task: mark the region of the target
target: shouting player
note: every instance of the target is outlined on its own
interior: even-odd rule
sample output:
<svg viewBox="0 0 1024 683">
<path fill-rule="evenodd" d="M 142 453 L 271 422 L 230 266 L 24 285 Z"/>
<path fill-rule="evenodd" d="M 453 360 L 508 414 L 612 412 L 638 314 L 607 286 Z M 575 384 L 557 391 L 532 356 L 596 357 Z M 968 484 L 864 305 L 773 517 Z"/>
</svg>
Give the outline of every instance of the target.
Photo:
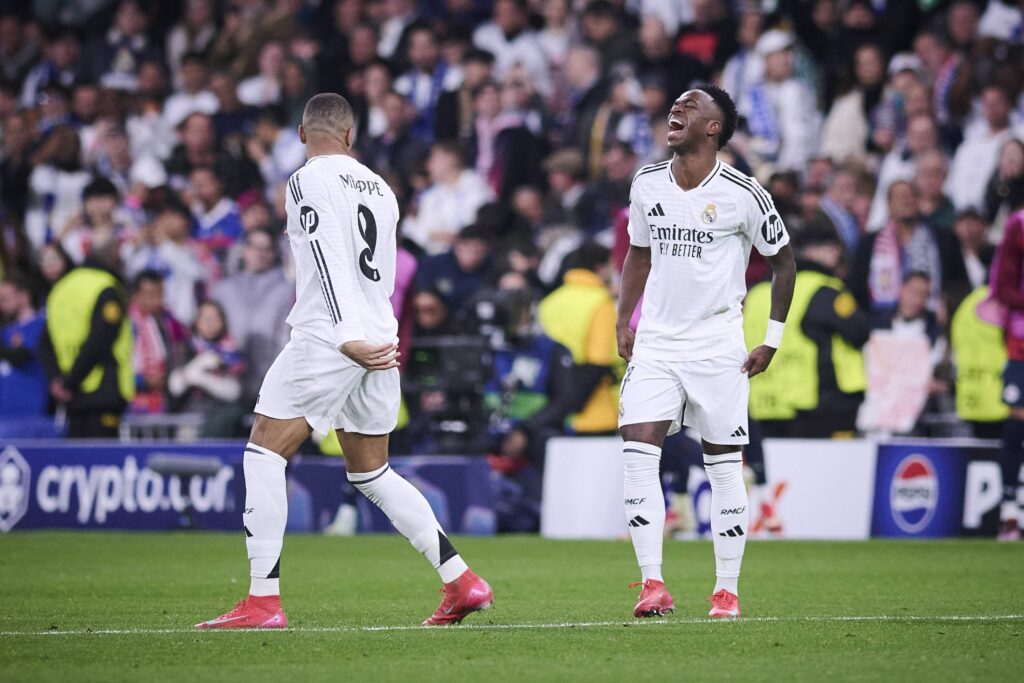
<svg viewBox="0 0 1024 683">
<path fill-rule="evenodd" d="M 624 444 L 626 518 L 642 576 L 642 589 L 633 615 L 644 618 L 674 611 L 673 599 L 665 587 L 661 571 L 665 506 L 658 468 L 664 439 L 686 425 L 696 429 L 702 440 L 704 466 L 712 488 L 711 519 L 717 578 L 709 617 L 739 617 L 737 584 L 748 528 L 748 500 L 743 477 L 742 446 L 748 442 L 748 379 L 766 369 L 779 346 L 794 287 L 795 264 L 787 232 L 767 192 L 754 180 L 715 158 L 733 134 L 737 119 L 735 105 L 727 93 L 715 86 L 702 86 L 681 95 L 671 107 L 667 140 L 673 159 L 641 168 L 632 184 L 629 226 L 630 246 L 623 270 L 617 327 L 619 353 L 629 364 L 622 383 L 619 425 Z M 752 244 L 769 259 L 773 272 L 770 319 L 764 343 L 746 355 L 742 322 L 746 268 Z M 634 335 L 628 324 L 641 295 L 643 299 L 640 322 Z"/>
<path fill-rule="evenodd" d="M 444 625 L 461 621 L 468 613 L 487 608 L 494 597 L 489 586 L 469 569 L 443 532 L 424 496 L 387 465 L 388 439 L 397 422 L 400 399 L 396 321 L 389 299 L 394 287 L 398 209 L 394 194 L 382 178 L 351 157 L 354 119 L 350 104 L 338 94 L 318 94 L 307 102 L 298 135 L 306 146 L 308 162 L 289 179 L 286 199 L 287 231 L 296 267 L 296 302 L 287 320 L 292 328 L 291 338 L 266 375 L 255 407 L 256 419 L 243 457 L 246 494 L 243 522 L 251 571 L 250 595 L 223 616 L 198 624 L 196 628 L 284 628 L 287 622 L 279 596 L 280 561 L 287 516 L 285 465 L 313 430 L 322 435 L 334 428 L 343 448 L 348 480 L 387 515 L 397 529 L 437 570 L 444 585 L 441 606 L 423 625 Z"/>
</svg>

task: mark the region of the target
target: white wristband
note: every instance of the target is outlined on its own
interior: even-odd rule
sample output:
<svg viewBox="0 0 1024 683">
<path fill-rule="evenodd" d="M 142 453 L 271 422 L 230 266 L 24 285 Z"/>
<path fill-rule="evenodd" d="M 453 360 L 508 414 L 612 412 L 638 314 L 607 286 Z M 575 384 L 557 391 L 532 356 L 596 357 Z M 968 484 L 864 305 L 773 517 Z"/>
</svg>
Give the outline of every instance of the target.
<svg viewBox="0 0 1024 683">
<path fill-rule="evenodd" d="M 765 338 L 763 344 L 776 349 L 780 347 L 785 326 L 786 324 L 769 318 Z"/>
</svg>

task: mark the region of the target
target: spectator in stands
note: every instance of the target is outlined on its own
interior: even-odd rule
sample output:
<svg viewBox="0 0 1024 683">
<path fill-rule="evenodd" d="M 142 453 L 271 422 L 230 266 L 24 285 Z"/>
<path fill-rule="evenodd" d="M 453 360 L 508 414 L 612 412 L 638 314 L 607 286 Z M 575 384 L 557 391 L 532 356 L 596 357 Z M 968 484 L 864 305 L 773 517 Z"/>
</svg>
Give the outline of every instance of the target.
<svg viewBox="0 0 1024 683">
<path fill-rule="evenodd" d="M 420 198 L 416 215 L 407 217 L 402 227 L 402 233 L 430 254 L 440 254 L 448 248 L 459 231 L 473 222 L 480 207 L 494 197 L 492 190 L 476 171 L 465 167 L 461 148 L 453 142 L 440 142 L 433 145 L 427 163 L 427 169 L 431 182 Z"/>
<path fill-rule="evenodd" d="M 235 140 L 239 140 L 250 133 L 254 124 L 256 113 L 254 109 L 243 104 L 237 97 L 237 82 L 231 74 L 226 72 L 216 72 L 210 78 L 210 90 L 217 99 L 217 106 L 213 119 L 216 139 L 229 143 Z"/>
<path fill-rule="evenodd" d="M 817 211 L 806 221 L 805 230 L 812 227 L 830 230 L 837 236 L 844 248 L 844 259 L 847 263 L 851 262 L 861 236 L 860 226 L 852 211 L 856 195 L 856 176 L 852 171 L 839 167 L 828 180 L 826 191 L 819 201 Z"/>
<path fill-rule="evenodd" d="M 740 11 L 738 19 L 737 38 L 738 43 L 736 52 L 730 57 L 723 69 L 721 87 L 731 94 L 738 109 L 745 107 L 744 99 L 749 91 L 763 80 L 764 60 L 757 52 L 756 45 L 764 30 L 765 18 L 759 7 L 753 4 L 745 4 Z M 647 24 L 658 19 L 649 18 L 644 20 L 641 30 L 641 37 L 645 30 L 649 30 Z M 677 92 L 682 93 L 687 89 L 685 85 Z"/>
<path fill-rule="evenodd" d="M 197 167 L 213 168 L 218 177 L 224 184 L 226 193 L 230 196 L 236 196 L 246 189 L 259 184 L 260 180 L 259 168 L 240 150 L 230 152 L 217 144 L 213 119 L 209 116 L 198 112 L 190 115 L 183 121 L 179 128 L 181 143 L 176 147 L 166 163 L 166 168 L 172 189 L 180 191 L 187 185 L 190 174 Z"/>
<path fill-rule="evenodd" d="M 585 172 L 583 155 L 576 149 L 568 148 L 557 151 L 545 160 L 544 166 L 550 191 L 546 202 L 543 223 L 547 225 L 569 225 L 586 231 L 595 232 L 599 230 L 600 222 L 594 212 L 596 201 L 596 197 L 584 182 Z"/>
<path fill-rule="evenodd" d="M 888 191 L 891 185 L 898 180 L 912 180 L 919 157 L 926 152 L 938 149 L 938 131 L 934 118 L 927 114 L 919 114 L 910 119 L 907 124 L 907 133 L 905 143 L 894 148 L 884 157 L 879 169 L 875 193 L 871 206 L 867 227 L 868 231 L 877 231 L 887 222 Z"/>
<path fill-rule="evenodd" d="M 903 278 L 899 291 L 897 306 L 876 316 L 873 325 L 874 329 L 885 329 L 899 335 L 926 337 L 933 352 L 933 365 L 938 365 L 944 351 L 943 330 L 934 312 L 928 308 L 932 287 L 930 274 L 922 271 L 912 271 Z"/>
<path fill-rule="evenodd" d="M 31 108 L 37 105 L 39 96 L 48 86 L 55 85 L 69 90 L 81 77 L 82 65 L 80 60 L 81 44 L 75 32 L 69 28 L 56 28 L 50 30 L 44 49 L 44 57 L 26 75 L 21 92 L 20 103 L 23 108 Z"/>
<path fill-rule="evenodd" d="M 190 191 L 194 198 L 191 207 L 195 229 L 193 235 L 196 240 L 206 246 L 222 263 L 228 250 L 242 234 L 242 225 L 240 213 L 235 202 L 225 195 L 223 183 L 211 167 L 196 167 L 190 174 Z"/>
<path fill-rule="evenodd" d="M 139 84 L 139 66 L 146 60 L 160 60 L 162 56 L 160 47 L 151 42 L 147 29 L 148 18 L 138 0 L 122 0 L 118 5 L 113 28 L 93 41 L 86 50 L 85 59 L 91 79 L 110 89 L 130 91 L 137 91 Z"/>
<path fill-rule="evenodd" d="M 970 207 L 981 208 L 984 204 L 987 183 L 997 169 L 1000 149 L 1013 137 L 1009 115 L 1012 109 L 1012 95 L 1006 88 L 996 84 L 989 84 L 981 91 L 980 108 L 983 121 L 973 132 L 969 129 L 963 142 L 958 146 L 952 162 L 946 188 L 947 193 L 958 210 Z"/>
<path fill-rule="evenodd" d="M 209 0 L 186 0 L 182 17 L 169 31 L 166 39 L 165 54 L 172 73 L 172 82 L 176 88 L 184 87 L 183 65 L 187 54 L 205 54 L 217 35 L 217 26 L 214 14 L 214 3 Z"/>
<path fill-rule="evenodd" d="M 267 187 L 273 187 L 286 182 L 291 175 L 306 162 L 305 148 L 299 139 L 295 129 L 287 127 L 283 110 L 275 107 L 262 110 L 256 121 L 255 135 L 249 139 L 246 148 L 250 158 L 259 165 L 263 180 Z"/>
<path fill-rule="evenodd" d="M 407 56 L 410 67 L 408 71 L 395 80 L 394 87 L 396 91 L 411 102 L 416 111 L 416 116 L 411 126 L 412 134 L 426 144 L 432 142 L 436 123 L 438 102 L 443 92 L 457 87 L 458 72 L 449 68 L 449 65 L 442 60 L 436 36 L 427 24 L 415 24 L 408 29 Z"/>
<path fill-rule="evenodd" d="M 168 128 L 175 129 L 188 115 L 197 112 L 213 116 L 218 110 L 218 98 L 207 89 L 209 76 L 205 59 L 200 53 L 185 53 L 181 58 L 180 75 L 180 85 L 164 104 L 163 116 Z"/>
<path fill-rule="evenodd" d="M 33 306 L 31 291 L 27 281 L 15 275 L 10 275 L 0 282 L 0 375 L 0 422 L 12 417 L 43 416 L 48 410 L 48 382 L 38 356 L 38 349 L 46 324 L 45 315 Z"/>
<path fill-rule="evenodd" d="M 126 311 L 126 294 L 116 274 L 118 267 L 117 244 L 112 241 L 95 244 L 84 264 L 67 273 L 52 289 L 47 299 L 47 328 L 40 345 L 40 358 L 50 382 L 50 393 L 54 400 L 65 407 L 67 415 L 68 436 L 72 438 L 112 438 L 117 436 L 122 412 L 135 393 L 132 357 L 132 334 Z"/>
<path fill-rule="evenodd" d="M 495 74 L 500 80 L 514 65 L 520 65 L 528 71 L 538 92 L 545 96 L 551 92 L 550 72 L 546 54 L 536 33 L 529 25 L 528 7 L 526 0 L 494 0 L 492 21 L 479 26 L 473 33 L 473 42 L 476 47 L 490 51 L 495 55 Z"/>
<path fill-rule="evenodd" d="M 987 239 L 987 232 L 988 226 L 980 213 L 975 209 L 967 209 L 956 214 L 953 230 L 960 244 L 961 251 L 972 290 L 988 283 L 988 277 L 996 249 Z"/>
<path fill-rule="evenodd" d="M 658 79 L 671 101 L 694 84 L 705 81 L 710 73 L 705 64 L 697 58 L 689 54 L 676 51 L 673 39 L 674 33 L 668 30 L 660 17 L 651 15 L 644 18 L 640 26 L 639 37 L 642 56 L 638 64 L 638 72 Z M 739 92 L 730 89 L 730 93 L 739 96 Z M 659 115 L 663 113 L 664 109 L 660 109 Z M 745 94 L 746 90 L 740 91 Z"/>
<path fill-rule="evenodd" d="M 440 95 L 437 102 L 434 135 L 437 140 L 450 140 L 454 139 L 465 140 L 473 134 L 473 129 L 476 92 L 493 77 L 494 57 L 490 52 L 478 48 L 474 48 L 466 51 L 461 61 L 462 80 L 458 87 L 448 89 Z"/>
<path fill-rule="evenodd" d="M 287 342 L 289 329 L 285 321 L 292 306 L 294 298 L 294 286 L 288 281 L 280 264 L 280 252 L 276 236 L 268 230 L 256 229 L 245 233 L 242 271 L 219 282 L 212 290 L 211 297 L 223 310 L 231 336 L 247 361 L 247 369 L 241 376 L 243 397 L 255 400 L 262 380 L 276 356 Z M 257 309 L 260 315 L 252 315 Z"/>
<path fill-rule="evenodd" d="M 72 218 L 81 211 L 83 190 L 91 179 L 91 175 L 82 168 L 80 157 L 80 142 L 77 134 L 70 126 L 60 126 L 51 132 L 33 156 L 31 162 L 34 167 L 29 180 L 29 204 L 25 219 L 26 233 L 33 244 L 38 247 L 57 237 Z"/>
<path fill-rule="evenodd" d="M 6 83 L 20 83 L 36 61 L 38 53 L 36 46 L 31 38 L 20 15 L 7 10 L 0 18 L 0 80 Z"/>
<path fill-rule="evenodd" d="M 1006 141 L 1000 150 L 997 166 L 988 182 L 985 199 L 984 214 L 987 221 L 997 224 L 1002 224 L 1005 218 L 1010 212 L 1008 198 L 1011 183 L 1017 178 L 1024 176 L 1024 141 L 1015 138 Z"/>
<path fill-rule="evenodd" d="M 245 413 L 239 402 L 242 391 L 241 375 L 245 367 L 244 358 L 228 331 L 224 312 L 216 302 L 206 300 L 199 307 L 188 345 L 189 360 L 170 374 L 168 385 L 170 394 L 183 402 L 183 411 L 203 415 L 201 434 L 204 438 L 224 438 L 237 436 L 240 428 L 240 418 Z"/>
<path fill-rule="evenodd" d="M 394 175 L 399 179 L 395 192 L 401 195 L 407 194 L 410 187 L 410 178 L 416 174 L 428 152 L 424 144 L 413 136 L 410 129 L 410 124 L 415 114 L 413 107 L 405 98 L 392 90 L 383 97 L 382 110 L 386 125 L 383 133 L 368 140 L 360 146 L 362 150 L 364 162 L 384 176 Z"/>
<path fill-rule="evenodd" d="M 124 227 L 117 219 L 115 215 L 120 200 L 118 190 L 110 180 L 104 177 L 100 177 L 91 181 L 84 189 L 82 195 L 83 214 L 71 218 L 64 230 L 59 236 L 59 240 L 74 262 L 81 263 L 90 251 L 92 243 L 119 239 Z"/>
<path fill-rule="evenodd" d="M 191 238 L 191 216 L 187 209 L 176 205 L 169 205 L 156 216 L 151 226 L 142 229 L 136 243 L 129 246 L 126 251 L 126 272 L 129 277 L 135 277 L 144 270 L 154 270 L 163 274 L 166 306 L 174 317 L 186 324 L 190 324 L 194 318 L 198 293 L 218 278 L 219 270 L 216 261 L 205 246 Z"/>
<path fill-rule="evenodd" d="M 850 276 L 850 287 L 861 306 L 878 316 L 883 316 L 898 307 L 902 282 L 911 273 L 924 273 L 929 277 L 930 293 L 927 299 L 927 309 L 934 312 L 938 309 L 943 292 L 967 286 L 967 274 L 956 237 L 948 231 L 940 231 L 921 222 L 918 206 L 918 194 L 912 183 L 900 180 L 892 184 L 888 191 L 889 221 L 881 231 L 863 236 L 858 246 Z"/>
<path fill-rule="evenodd" d="M 438 292 L 444 299 L 448 309 L 458 316 L 463 309 L 464 305 L 484 283 L 491 268 L 491 235 L 476 225 L 469 225 L 459 232 L 450 250 L 442 253 L 427 257 L 421 263 L 416 275 L 415 282 L 418 291 L 433 290 Z"/>
<path fill-rule="evenodd" d="M 59 242 L 51 242 L 40 249 L 38 258 L 39 270 L 41 277 L 41 288 L 36 292 L 38 301 L 44 301 L 55 283 L 74 267 L 74 263 Z"/>
<path fill-rule="evenodd" d="M 601 57 L 602 67 L 606 71 L 616 64 L 634 62 L 639 54 L 639 46 L 634 32 L 623 25 L 619 12 L 609 0 L 593 0 L 584 7 L 582 14 L 582 34 L 587 43 L 597 49 Z"/>
<path fill-rule="evenodd" d="M 953 203 L 944 192 L 948 168 L 948 161 L 944 153 L 936 149 L 927 151 L 920 155 L 917 161 L 913 181 L 919 196 L 919 209 L 923 222 L 940 230 L 952 230 L 956 212 Z"/>
<path fill-rule="evenodd" d="M 632 146 L 624 141 L 614 140 L 607 145 L 602 158 L 603 173 L 601 180 L 594 185 L 594 193 L 597 198 L 595 209 L 595 228 L 600 232 L 610 228 L 617 213 L 624 207 L 628 206 L 631 182 L 637 169 L 637 158 Z"/>
<path fill-rule="evenodd" d="M 240 101 L 245 105 L 258 107 L 281 103 L 281 80 L 285 57 L 285 50 L 279 42 L 268 42 L 259 51 L 259 73 L 243 80 L 239 84 L 237 94 Z"/>
<path fill-rule="evenodd" d="M 729 56 L 736 50 L 736 27 L 723 0 L 698 0 L 692 4 L 692 22 L 680 27 L 677 42 L 677 51 L 697 59 L 713 71 L 721 70 Z"/>
<path fill-rule="evenodd" d="M 597 114 L 607 96 L 608 84 L 601 74 L 599 54 L 592 47 L 576 46 L 569 51 L 566 63 L 566 75 L 571 103 L 563 136 L 568 143 L 583 153 L 586 165 L 588 178 L 597 179 L 600 174 L 600 152 L 603 141 L 603 132 L 596 136 L 597 153 L 593 152 L 595 143 L 593 131 Z"/>
<path fill-rule="evenodd" d="M 844 161 L 850 158 L 863 159 L 866 155 L 871 136 L 871 115 L 882 99 L 886 76 L 885 59 L 882 50 L 878 45 L 869 43 L 858 48 L 854 55 L 853 71 L 856 81 L 848 92 L 834 101 L 822 128 L 821 153 L 836 161 Z"/>
<path fill-rule="evenodd" d="M 144 270 L 135 277 L 129 311 L 134 341 L 133 358 L 136 392 L 131 404 L 132 411 L 149 414 L 160 414 L 168 412 L 167 382 L 170 372 L 184 361 L 184 345 L 188 337 L 186 328 L 165 308 L 163 275 L 153 270 Z"/>
<path fill-rule="evenodd" d="M 15 216 L 24 216 L 28 202 L 29 180 L 32 172 L 31 157 L 31 148 L 33 141 L 32 131 L 27 116 L 19 113 L 7 115 L 2 124 L 3 135 L 0 156 L 0 210 L 7 214 Z"/>
<path fill-rule="evenodd" d="M 457 334 L 458 328 L 450 312 L 444 296 L 438 291 L 431 289 L 422 289 L 414 294 L 412 302 L 413 318 L 413 339 L 452 335 Z"/>
<path fill-rule="evenodd" d="M 764 60 L 764 80 L 747 94 L 745 110 L 739 113 L 745 116 L 755 152 L 762 162 L 774 169 L 801 171 L 816 151 L 820 121 L 814 93 L 794 74 L 793 35 L 777 29 L 766 32 L 757 42 L 757 51 Z"/>
<path fill-rule="evenodd" d="M 287 126 L 294 130 L 301 124 L 304 108 L 310 97 L 315 94 L 306 63 L 296 58 L 289 58 L 285 62 L 282 72 L 282 94 L 281 103 L 286 115 L 285 121 Z"/>
<path fill-rule="evenodd" d="M 586 398 L 576 408 L 571 424 L 574 431 L 580 434 L 614 433 L 617 427 L 617 412 L 618 380 L 623 370 L 615 342 L 615 328 L 616 314 L 615 301 L 608 288 L 613 272 L 610 250 L 595 243 L 586 243 L 567 257 L 564 283 L 540 302 L 538 318 L 546 334 L 570 351 L 577 370 L 578 396 Z"/>
</svg>

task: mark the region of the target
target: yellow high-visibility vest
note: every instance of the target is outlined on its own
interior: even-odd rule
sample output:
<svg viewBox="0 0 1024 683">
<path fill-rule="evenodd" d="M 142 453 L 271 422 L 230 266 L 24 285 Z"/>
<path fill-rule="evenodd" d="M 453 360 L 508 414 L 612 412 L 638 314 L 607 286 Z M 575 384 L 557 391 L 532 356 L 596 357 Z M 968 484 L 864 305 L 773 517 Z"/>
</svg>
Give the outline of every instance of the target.
<svg viewBox="0 0 1024 683">
<path fill-rule="evenodd" d="M 569 350 L 575 363 L 582 364 L 589 362 L 587 351 L 590 340 L 591 327 L 595 316 L 602 306 L 614 305 L 614 301 L 606 286 L 595 273 L 582 269 L 574 269 L 566 272 L 564 284 L 542 300 L 538 308 L 538 317 L 545 334 Z M 612 376 L 602 380 L 581 411 L 571 417 L 571 425 L 577 433 L 590 433 L 612 431 L 617 428 L 618 384 Z M 612 361 L 612 373 L 617 377 L 621 377 L 624 363 L 617 357 L 617 342 L 613 331 L 607 340 L 609 356 Z"/>
<path fill-rule="evenodd" d="M 799 271 L 796 277 L 793 300 L 788 315 L 781 345 L 767 370 L 750 380 L 750 414 L 756 420 L 786 420 L 795 418 L 798 410 L 807 411 L 817 408 L 820 400 L 818 366 L 818 345 L 802 331 L 802 323 L 814 294 L 824 287 L 837 290 L 841 297 L 851 297 L 839 279 L 813 271 Z M 845 393 L 855 393 L 865 390 L 866 380 L 862 353 L 837 334 L 832 337 L 832 362 L 838 388 Z M 757 285 L 748 292 L 744 306 L 744 330 L 748 351 L 763 343 L 771 306 L 771 284 L 766 282 Z"/>
<path fill-rule="evenodd" d="M 121 291 L 121 285 L 113 275 L 99 269 L 80 267 L 71 271 L 55 284 L 47 300 L 47 327 L 58 365 L 63 374 L 69 373 L 91 331 L 93 314 L 102 291 L 112 287 Z M 135 387 L 132 334 L 127 312 L 119 305 L 117 310 L 111 309 L 110 316 L 120 316 L 120 327 L 112 349 L 117 366 L 117 384 L 120 395 L 128 402 L 134 397 Z M 105 369 L 99 364 L 90 370 L 78 388 L 82 394 L 96 393 L 102 383 Z"/>
<path fill-rule="evenodd" d="M 955 355 L 957 371 L 956 382 L 956 412 L 960 419 L 983 422 L 995 422 L 1005 420 L 1009 414 L 1009 407 L 1002 401 L 1003 373 L 1007 360 L 1007 353 L 1003 329 L 980 319 L 977 314 L 977 306 L 988 297 L 989 287 L 982 286 L 974 290 L 961 304 L 952 318 L 951 327 L 951 346 Z"/>
</svg>

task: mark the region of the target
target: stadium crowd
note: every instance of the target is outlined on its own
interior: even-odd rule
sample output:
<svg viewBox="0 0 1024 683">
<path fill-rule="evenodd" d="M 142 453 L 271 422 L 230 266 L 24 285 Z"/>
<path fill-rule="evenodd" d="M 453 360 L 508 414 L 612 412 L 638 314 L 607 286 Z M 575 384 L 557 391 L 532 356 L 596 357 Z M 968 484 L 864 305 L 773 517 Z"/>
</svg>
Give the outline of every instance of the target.
<svg viewBox="0 0 1024 683">
<path fill-rule="evenodd" d="M 954 319 L 962 300 L 986 301 L 989 272 L 1009 216 L 1024 204 L 1024 3 L 999 0 L 760 0 L 186 0 L 180 3 L 100 0 L 65 3 L 0 1 L 0 228 L 2 235 L 0 419 L 6 436 L 45 432 L 65 410 L 73 410 L 88 368 L 73 367 L 46 329 L 47 297 L 67 272 L 84 263 L 114 272 L 124 292 L 124 318 L 130 323 L 132 390 L 118 389 L 106 409 L 131 415 L 201 414 L 204 436 L 240 436 L 265 372 L 289 336 L 285 319 L 295 296 L 282 215 L 288 177 L 306 161 L 296 130 L 307 98 L 323 91 L 345 94 L 357 112 L 356 151 L 397 192 L 404 217 L 394 304 L 401 326 L 406 392 L 397 452 L 472 451 L 505 454 L 504 467 L 539 457 L 548 435 L 614 433 L 617 385 L 624 368 L 615 351 L 615 285 L 628 244 L 626 227 L 631 179 L 641 166 L 665 159 L 666 114 L 673 99 L 693 84 L 716 81 L 736 98 L 741 127 L 721 157 L 764 183 L 789 228 L 803 268 L 820 273 L 835 290 L 825 306 L 809 302 L 806 336 L 828 347 L 836 335 L 857 353 L 880 330 L 924 340 L 929 366 L 924 415 L 950 413 L 961 396 L 974 397 L 959 415 L 988 436 L 1005 417 L 1000 380 L 959 388 Z M 853 430 L 865 389 L 838 367 L 809 403 L 789 412 L 752 402 L 768 433 L 805 436 L 801 414 L 833 433 Z M 752 287 L 770 276 L 766 264 L 755 255 L 747 273 Z M 972 335 L 960 356 L 988 353 Z M 913 419 L 910 430 L 928 434 L 936 422 Z M 115 305 L 99 314 L 113 325 L 122 312 Z"/>
</svg>

